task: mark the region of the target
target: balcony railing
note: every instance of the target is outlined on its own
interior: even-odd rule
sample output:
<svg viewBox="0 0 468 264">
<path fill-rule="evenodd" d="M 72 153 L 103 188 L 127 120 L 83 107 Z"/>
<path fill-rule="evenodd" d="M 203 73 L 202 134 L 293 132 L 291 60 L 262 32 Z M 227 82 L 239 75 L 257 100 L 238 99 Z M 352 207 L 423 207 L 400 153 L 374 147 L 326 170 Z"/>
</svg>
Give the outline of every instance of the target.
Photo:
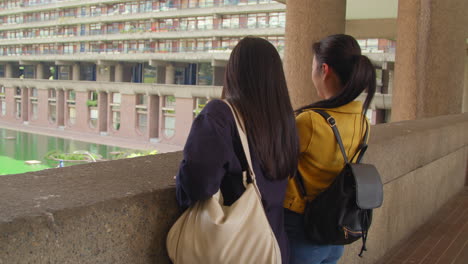
<svg viewBox="0 0 468 264">
<path fill-rule="evenodd" d="M 173 10 L 182 9 L 203 8 L 244 5 L 259 4 L 278 3 L 274 0 L 262 0 L 250 1 L 246 3 L 242 3 L 238 0 L 230 0 L 228 1 L 205 1 L 201 3 L 197 2 L 186 4 L 181 4 L 161 3 L 154 8 L 154 6 L 148 7 L 145 5 L 141 5 L 133 12 L 132 8 L 123 10 L 113 10 L 110 12 L 105 13 L 99 12 L 95 12 L 93 13 L 89 12 L 83 13 L 77 11 L 75 17 L 86 17 L 106 15 L 116 15 L 136 13 L 140 13 L 153 12 Z M 24 11 L 20 9 L 31 7 L 45 6 L 47 5 L 71 2 L 81 2 L 74 0 L 52 0 L 50 1 L 41 1 L 34 4 L 19 3 L 16 5 L 10 7 L 0 6 L 0 12 L 5 10 L 9 11 L 18 10 L 18 13 Z M 30 12 L 35 12 L 35 10 L 31 8 Z M 42 21 L 46 21 L 44 20 L 38 20 L 35 22 Z M 123 4 L 129 4 L 129 2 Z M 66 8 L 67 6 L 61 7 Z"/>
<path fill-rule="evenodd" d="M 17 53 L 10 53 L 7 55 L 0 53 L 0 56 L 7 56 L 44 55 L 65 55 L 88 54 L 132 54 L 137 53 L 141 54 L 146 53 L 178 53 L 201 52 L 207 52 L 211 53 L 220 52 L 231 52 L 235 45 L 228 45 L 230 46 L 214 47 L 180 47 L 158 48 L 152 48 L 116 49 L 111 48 L 101 49 L 94 49 L 71 51 L 55 49 L 39 51 L 33 50 L 22 51 Z M 281 45 L 277 45 L 276 47 L 279 52 L 283 52 L 285 46 Z"/>
<path fill-rule="evenodd" d="M 222 24 L 218 26 L 212 25 L 201 27 L 193 26 L 195 27 L 181 26 L 165 26 L 157 28 L 140 28 L 118 29 L 106 29 L 96 30 L 80 31 L 77 29 L 73 32 L 68 32 L 56 33 L 45 35 L 39 35 L 21 34 L 18 36 L 1 36 L 0 34 L 0 39 L 11 40 L 32 39 L 48 37 L 69 37 L 71 38 L 81 36 L 109 35 L 122 34 L 137 34 L 146 33 L 169 32 L 174 32 L 201 31 L 217 29 L 220 30 L 251 29 L 269 29 L 285 28 L 285 23 L 272 24 L 254 23 L 250 23 L 242 23 L 231 25 L 227 27 L 222 25 Z"/>
</svg>

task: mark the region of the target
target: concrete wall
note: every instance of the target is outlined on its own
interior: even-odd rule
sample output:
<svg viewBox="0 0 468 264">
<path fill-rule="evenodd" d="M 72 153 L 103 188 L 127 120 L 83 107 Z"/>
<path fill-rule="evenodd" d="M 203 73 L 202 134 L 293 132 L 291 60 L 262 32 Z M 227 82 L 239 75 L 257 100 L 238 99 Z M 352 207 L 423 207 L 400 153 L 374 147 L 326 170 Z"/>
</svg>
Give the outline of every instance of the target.
<svg viewBox="0 0 468 264">
<path fill-rule="evenodd" d="M 176 173 L 182 154 L 178 152 L 163 155 L 89 164 L 17 175 L 2 176 L 0 180 L 0 263 L 169 263 L 166 255 L 165 242 L 167 231 L 180 213 L 175 200 L 173 177 Z M 374 126 L 371 134 L 370 145 L 365 161 L 375 164 L 381 173 L 385 191 L 384 205 L 373 212 L 375 216 L 368 240 L 368 250 L 363 258 L 357 257 L 360 241 L 347 248 L 341 263 L 374 263 L 394 246 L 412 233 L 451 197 L 462 189 L 465 182 L 468 153 L 468 114 L 463 114 Z"/>
<path fill-rule="evenodd" d="M 468 54 L 467 55 L 465 58 L 465 74 L 464 85 L 463 102 L 463 107 L 462 112 L 464 113 L 468 112 Z M 468 49 L 467 48 L 467 53 L 468 53 Z"/>
<path fill-rule="evenodd" d="M 368 250 L 362 259 L 357 256 L 361 245 L 360 241 L 346 248 L 344 257 L 340 263 L 358 264 L 374 263 L 394 246 L 411 234 L 457 192 L 461 191 L 465 184 L 468 155 L 468 114 L 426 119 L 413 122 L 401 122 L 374 126 L 371 132 L 371 140 L 369 149 L 364 161 L 375 164 L 381 174 L 384 184 L 384 203 L 382 207 L 374 211 L 374 218 L 367 242 Z"/>
</svg>

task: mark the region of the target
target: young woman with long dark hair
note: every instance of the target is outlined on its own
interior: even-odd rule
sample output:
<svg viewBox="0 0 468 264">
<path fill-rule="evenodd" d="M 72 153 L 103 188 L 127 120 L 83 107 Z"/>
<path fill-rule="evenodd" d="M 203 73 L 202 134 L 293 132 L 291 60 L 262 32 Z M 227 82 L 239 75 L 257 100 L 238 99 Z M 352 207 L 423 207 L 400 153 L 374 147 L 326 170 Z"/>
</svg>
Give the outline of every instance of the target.
<svg viewBox="0 0 468 264">
<path fill-rule="evenodd" d="M 351 36 L 340 34 L 327 37 L 312 45 L 314 55 L 312 69 L 312 80 L 319 96 L 324 99 L 303 107 L 297 110 L 296 122 L 299 136 L 300 154 L 299 158 L 298 171 L 302 177 L 308 201 L 312 200 L 329 186 L 344 167 L 344 159 L 337 143 L 333 132 L 326 120 L 312 109 L 323 109 L 335 119 L 348 157 L 353 157 L 357 150 L 369 125 L 365 115 L 374 95 L 376 87 L 376 77 L 375 70 L 370 60 L 365 56 L 361 54 L 361 50 L 356 40 Z M 306 201 L 302 195 L 296 179 L 290 178 L 284 203 L 286 228 L 291 248 L 291 254 L 290 263 L 313 264 L 324 263 L 331 264 L 336 263 L 342 255 L 344 247 L 340 245 L 316 245 L 305 236 L 304 227 L 304 212 Z M 368 92 L 364 103 L 354 101 L 364 91 Z"/>
<path fill-rule="evenodd" d="M 283 263 L 288 263 L 289 250 L 283 220 L 284 216 L 283 203 L 288 177 L 294 174 L 297 168 L 298 149 L 297 134 L 293 110 L 290 101 L 280 57 L 274 46 L 264 39 L 253 37 L 246 37 L 240 41 L 231 54 L 226 70 L 222 97 L 229 102 L 244 121 L 253 162 L 253 167 L 266 215 L 280 247 Z M 236 127 L 235 121 L 229 106 L 220 100 L 213 100 L 208 103 L 194 121 L 184 149 L 184 159 L 181 164 L 176 180 L 177 198 L 181 206 L 187 207 L 198 201 L 211 198 L 220 188 L 226 205 L 231 205 L 241 196 L 245 189 L 242 180 L 242 172 L 247 170 L 247 163 Z"/>
</svg>

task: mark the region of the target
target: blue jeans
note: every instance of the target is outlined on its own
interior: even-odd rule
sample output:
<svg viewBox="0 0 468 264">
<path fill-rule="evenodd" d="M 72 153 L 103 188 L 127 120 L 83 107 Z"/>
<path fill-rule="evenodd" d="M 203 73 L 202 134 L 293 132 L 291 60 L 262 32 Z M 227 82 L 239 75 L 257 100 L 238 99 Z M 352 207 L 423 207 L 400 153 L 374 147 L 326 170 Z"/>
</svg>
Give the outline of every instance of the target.
<svg viewBox="0 0 468 264">
<path fill-rule="evenodd" d="M 316 245 L 309 241 L 306 236 L 304 230 L 304 216 L 286 209 L 285 210 L 285 227 L 290 244 L 290 264 L 336 264 L 337 262 L 343 254 L 344 250 L 344 246 L 340 245 Z"/>
</svg>

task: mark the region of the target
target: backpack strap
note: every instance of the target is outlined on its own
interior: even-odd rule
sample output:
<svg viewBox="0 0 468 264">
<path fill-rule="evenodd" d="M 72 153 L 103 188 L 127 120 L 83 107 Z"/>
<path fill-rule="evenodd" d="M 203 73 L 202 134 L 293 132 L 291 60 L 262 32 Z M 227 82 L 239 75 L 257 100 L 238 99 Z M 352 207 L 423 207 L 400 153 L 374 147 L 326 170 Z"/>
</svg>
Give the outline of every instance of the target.
<svg viewBox="0 0 468 264">
<path fill-rule="evenodd" d="M 351 159 L 351 161 L 355 159 L 354 158 L 357 154 L 358 156 L 356 160 L 356 163 L 361 163 L 361 161 L 368 147 L 367 142 L 368 142 L 369 130 L 370 125 L 369 125 L 367 121 L 366 124 L 365 134 L 361 143 L 358 147 L 357 151 L 356 152 Z"/>
<path fill-rule="evenodd" d="M 345 151 L 340 134 L 337 127 L 336 126 L 336 122 L 334 118 L 326 112 L 322 110 L 314 109 L 312 110 L 316 112 L 319 114 L 325 119 L 332 129 L 336 139 L 340 148 L 346 164 L 350 162 L 349 161 Z"/>
<path fill-rule="evenodd" d="M 349 163 L 348 158 L 345 151 L 340 134 L 336 126 L 336 122 L 334 118 L 326 112 L 322 110 L 318 110 L 314 109 L 312 110 L 320 114 L 325 119 L 332 129 L 337 140 L 341 151 L 344 158 L 345 164 Z M 299 190 L 304 198 L 307 196 L 304 182 L 302 176 L 298 171 L 295 178 L 299 188 Z"/>
<path fill-rule="evenodd" d="M 321 115 L 325 119 L 332 129 L 339 146 L 345 162 L 347 165 L 349 162 L 338 128 L 337 128 L 335 119 L 329 114 L 326 111 L 317 109 L 311 109 Z M 367 149 L 367 141 L 369 132 L 368 125 L 366 125 L 366 129 L 363 141 L 358 148 L 358 150 L 355 155 L 359 153 L 358 157 L 356 161 L 359 164 L 364 154 Z M 298 171 L 295 178 L 298 184 L 299 190 L 304 198 L 307 196 L 304 182 L 302 176 Z M 353 160 L 354 156 L 350 159 Z"/>
</svg>

